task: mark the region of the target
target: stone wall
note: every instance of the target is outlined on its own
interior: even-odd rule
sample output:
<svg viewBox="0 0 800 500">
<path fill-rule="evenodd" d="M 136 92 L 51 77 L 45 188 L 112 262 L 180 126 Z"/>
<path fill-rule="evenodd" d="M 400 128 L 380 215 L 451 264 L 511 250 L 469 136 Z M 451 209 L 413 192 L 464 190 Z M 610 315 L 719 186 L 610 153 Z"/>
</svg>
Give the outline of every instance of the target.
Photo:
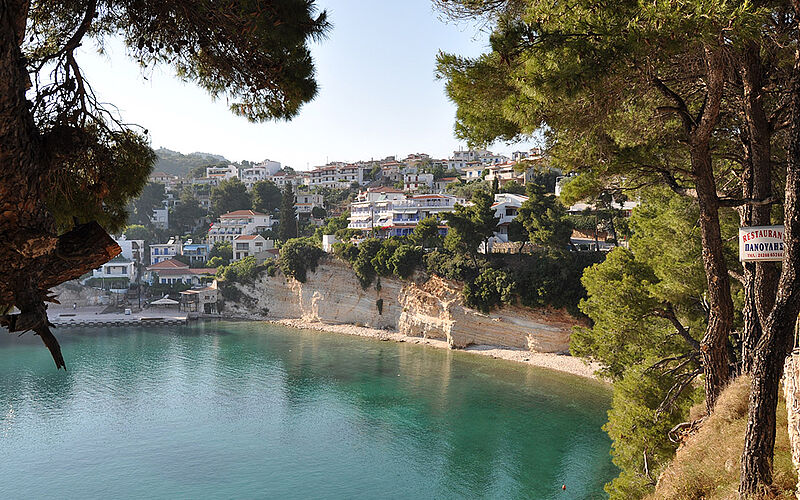
<svg viewBox="0 0 800 500">
<path fill-rule="evenodd" d="M 379 287 L 376 281 L 364 291 L 361 287 L 356 276 L 347 265 L 333 258 L 328 259 L 309 275 L 306 284 L 285 278 L 279 271 L 274 277 L 264 275 L 253 285 L 234 285 L 239 293 L 222 293 L 225 298 L 224 314 L 232 316 L 274 319 L 300 319 L 331 324 L 350 324 L 380 329 L 390 329 L 406 335 L 445 340 L 453 347 L 464 347 L 470 345 L 490 345 L 519 348 L 541 352 L 564 352 L 568 350 L 570 331 L 578 322 L 564 311 L 535 310 L 510 305 L 486 315 L 464 306 L 460 294 L 460 288 L 457 284 L 438 278 L 404 281 L 392 278 L 381 278 Z M 378 309 L 377 302 L 382 299 L 382 313 Z"/>
</svg>

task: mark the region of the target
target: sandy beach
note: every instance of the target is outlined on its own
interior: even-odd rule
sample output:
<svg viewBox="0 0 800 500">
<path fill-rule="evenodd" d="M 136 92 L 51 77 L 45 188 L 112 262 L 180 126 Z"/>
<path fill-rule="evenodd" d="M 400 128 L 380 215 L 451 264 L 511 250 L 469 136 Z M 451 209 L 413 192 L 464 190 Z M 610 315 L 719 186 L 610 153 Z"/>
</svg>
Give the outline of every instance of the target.
<svg viewBox="0 0 800 500">
<path fill-rule="evenodd" d="M 567 373 L 594 380 L 602 380 L 595 376 L 595 371 L 600 367 L 595 363 L 587 363 L 580 359 L 571 356 L 551 353 L 540 353 L 517 349 L 495 346 L 471 346 L 460 350 L 468 353 L 522 363 Z M 407 336 L 396 332 L 344 324 L 330 324 L 300 319 L 282 319 L 280 320 L 266 320 L 272 323 L 296 328 L 332 332 L 365 337 L 375 338 L 381 340 L 419 344 L 444 349 L 450 349 L 447 341 Z"/>
</svg>

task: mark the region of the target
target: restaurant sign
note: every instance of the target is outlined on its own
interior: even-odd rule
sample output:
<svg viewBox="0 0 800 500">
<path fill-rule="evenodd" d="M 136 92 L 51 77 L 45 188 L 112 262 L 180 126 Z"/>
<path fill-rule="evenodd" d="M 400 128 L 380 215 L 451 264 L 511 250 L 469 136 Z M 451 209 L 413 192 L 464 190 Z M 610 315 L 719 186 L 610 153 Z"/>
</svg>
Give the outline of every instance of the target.
<svg viewBox="0 0 800 500">
<path fill-rule="evenodd" d="M 784 253 L 784 226 L 766 226 L 744 227 L 739 228 L 739 258 L 741 262 L 756 261 L 782 261 Z"/>
</svg>

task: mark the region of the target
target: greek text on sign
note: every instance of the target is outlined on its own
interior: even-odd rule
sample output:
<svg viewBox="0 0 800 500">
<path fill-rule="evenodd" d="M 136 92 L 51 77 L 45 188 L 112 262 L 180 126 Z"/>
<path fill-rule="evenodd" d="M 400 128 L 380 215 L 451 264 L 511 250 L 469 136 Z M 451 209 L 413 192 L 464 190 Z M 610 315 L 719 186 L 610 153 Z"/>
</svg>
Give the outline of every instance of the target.
<svg viewBox="0 0 800 500">
<path fill-rule="evenodd" d="M 782 261 L 784 253 L 784 226 L 767 226 L 745 227 L 739 228 L 739 258 L 741 262 L 752 261 Z"/>
</svg>

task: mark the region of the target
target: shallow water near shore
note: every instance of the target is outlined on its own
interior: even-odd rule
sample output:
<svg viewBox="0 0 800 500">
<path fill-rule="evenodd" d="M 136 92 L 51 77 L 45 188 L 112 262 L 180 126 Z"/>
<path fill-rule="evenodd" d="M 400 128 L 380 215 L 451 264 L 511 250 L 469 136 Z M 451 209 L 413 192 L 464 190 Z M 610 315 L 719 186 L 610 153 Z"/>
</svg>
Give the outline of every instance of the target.
<svg viewBox="0 0 800 500">
<path fill-rule="evenodd" d="M 602 486 L 617 474 L 609 455 L 610 441 L 601 429 L 610 403 L 610 390 L 602 383 L 539 368 L 452 351 L 253 322 L 212 322 L 189 327 L 137 329 L 58 329 L 69 372 L 58 371 L 37 337 L 0 335 L 0 498 L 516 498 L 561 499 L 606 498 Z"/>
</svg>

